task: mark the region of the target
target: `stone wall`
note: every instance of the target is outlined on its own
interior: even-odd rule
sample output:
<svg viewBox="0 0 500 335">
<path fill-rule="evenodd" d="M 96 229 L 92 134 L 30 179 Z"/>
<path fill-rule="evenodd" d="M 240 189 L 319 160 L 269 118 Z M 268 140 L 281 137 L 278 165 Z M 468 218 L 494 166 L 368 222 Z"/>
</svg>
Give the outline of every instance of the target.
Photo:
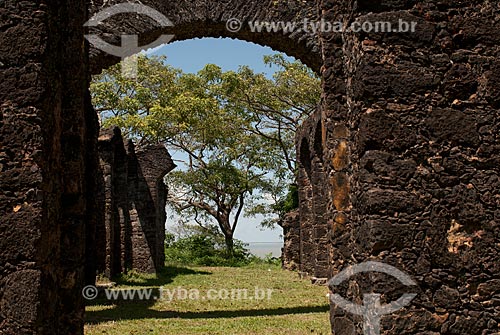
<svg viewBox="0 0 500 335">
<path fill-rule="evenodd" d="M 323 138 L 321 113 L 319 111 L 310 118 L 304 122 L 296 136 L 297 158 L 299 168 L 297 181 L 299 192 L 300 252 L 300 271 L 310 276 L 318 278 L 328 278 L 329 266 L 328 258 L 330 246 L 329 239 L 329 228 L 326 208 L 328 200 L 327 196 L 328 188 L 325 182 L 326 178 L 324 163 Z"/>
<path fill-rule="evenodd" d="M 496 1 L 323 1 L 321 6 L 325 19 L 337 21 L 389 21 L 395 24 L 401 19 L 418 23 L 416 32 L 404 34 L 324 34 L 322 39 L 325 62 L 323 71 L 324 87 L 323 114 L 326 136 L 326 159 L 329 163 L 330 198 L 328 212 L 331 217 L 331 276 L 350 265 L 374 259 L 393 265 L 407 273 L 416 281 L 418 288 L 402 287 L 389 278 L 358 276 L 336 291 L 360 304 L 364 293 L 385 292 L 382 303 L 390 302 L 409 290 L 419 294 L 411 306 L 382 319 L 382 334 L 498 334 L 499 312 L 497 295 L 500 276 L 499 250 L 500 212 L 499 104 L 500 54 L 500 4 Z M 331 317 L 334 334 L 362 334 L 362 320 L 332 305 Z"/>
<path fill-rule="evenodd" d="M 130 141 L 128 147 L 128 179 L 129 213 L 131 222 L 132 254 L 130 267 L 145 272 L 155 272 L 163 268 L 165 259 L 164 251 L 166 214 L 165 209 L 167 194 L 166 186 L 163 181 L 163 177 L 176 167 L 164 145 L 157 145 L 136 149 Z"/>
<path fill-rule="evenodd" d="M 138 35 L 141 45 L 152 43 L 161 35 L 174 35 L 172 42 L 205 37 L 228 37 L 251 42 L 278 50 L 300 59 L 318 73 L 322 64 L 322 60 L 318 37 L 312 31 L 300 30 L 293 32 L 285 32 L 281 30 L 275 33 L 270 33 L 264 30 L 260 33 L 253 33 L 246 23 L 250 20 L 263 22 L 280 21 L 284 22 L 291 21 L 301 24 L 305 18 L 316 22 L 319 16 L 317 2 L 313 1 L 286 0 L 264 1 L 232 0 L 228 1 L 198 0 L 186 1 L 142 0 L 140 3 L 159 12 L 172 22 L 172 26 L 161 28 L 158 23 L 144 15 L 115 16 L 107 19 L 99 26 L 91 29 L 92 34 L 97 34 L 110 43 L 120 45 L 122 34 Z M 99 73 L 102 69 L 119 62 L 120 58 L 108 54 L 96 48 L 92 47 L 90 51 L 90 64 L 92 73 Z M 97 13 L 113 4 L 125 2 L 121 1 L 90 0 L 90 14 Z M 229 32 L 226 27 L 226 22 L 231 18 L 236 19 L 244 23 L 238 32 Z"/>
<path fill-rule="evenodd" d="M 287 213 L 280 223 L 280 225 L 283 229 L 284 245 L 282 249 L 282 253 L 281 257 L 282 261 L 282 268 L 292 271 L 300 271 L 300 219 L 299 212 L 300 211 L 296 210 L 291 212 Z"/>
<path fill-rule="evenodd" d="M 133 269 L 141 272 L 152 273 L 160 271 L 164 264 L 164 255 L 166 188 L 162 178 L 175 167 L 168 152 L 163 145 L 148 146 L 137 150 L 131 141 L 125 145 L 119 129 L 115 129 L 102 131 L 99 140 L 100 171 L 98 200 L 101 216 L 96 230 L 94 254 L 95 266 L 90 270 L 111 277 L 123 272 Z"/>
<path fill-rule="evenodd" d="M 90 102 L 86 93 L 88 85 L 87 51 L 83 44 L 83 24 L 86 20 L 85 1 L 0 1 L 0 307 L 0 333 L 6 335 L 35 334 L 82 334 L 83 298 L 79 294 L 83 285 L 86 223 L 93 221 L 89 210 L 92 206 L 87 196 L 94 191 L 92 182 L 85 181 L 95 179 L 95 139 L 94 126 L 98 117 L 89 112 Z"/>
</svg>

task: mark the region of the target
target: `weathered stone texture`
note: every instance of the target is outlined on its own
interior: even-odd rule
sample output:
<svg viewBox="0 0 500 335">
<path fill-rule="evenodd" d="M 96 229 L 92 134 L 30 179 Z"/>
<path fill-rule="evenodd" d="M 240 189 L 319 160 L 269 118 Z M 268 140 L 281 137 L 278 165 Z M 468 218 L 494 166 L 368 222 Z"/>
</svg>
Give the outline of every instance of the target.
<svg viewBox="0 0 500 335">
<path fill-rule="evenodd" d="M 146 0 L 139 2 L 158 11 L 171 21 L 172 27 L 162 28 L 154 21 L 143 15 L 139 16 L 119 16 L 108 19 L 99 28 L 93 28 L 92 33 L 99 34 L 112 44 L 119 45 L 121 40 L 121 33 L 139 36 L 140 44 L 144 45 L 154 42 L 161 34 L 170 35 L 175 35 L 174 41 L 205 37 L 225 37 L 234 38 L 272 47 L 273 49 L 285 52 L 300 59 L 314 70 L 319 71 L 321 64 L 321 55 L 317 36 L 311 31 L 298 30 L 294 32 L 268 32 L 264 29 L 261 33 L 253 33 L 248 25 L 248 21 L 257 22 L 287 21 L 296 22 L 300 27 L 306 18 L 312 21 L 318 21 L 318 11 L 316 1 L 281 0 L 277 1 L 249 1 L 245 0 L 219 1 L 196 0 L 192 1 L 167 1 Z M 98 49 L 91 49 L 91 65 L 93 74 L 99 72 L 104 68 L 118 62 L 120 59 L 106 54 Z M 240 20 L 243 24 L 241 30 L 236 33 L 230 33 L 226 27 L 226 22 L 231 18 Z M 91 3 L 91 13 L 96 13 L 103 9 L 103 3 L 109 7 L 108 1 L 94 0 Z"/>
<path fill-rule="evenodd" d="M 324 141 L 321 113 L 318 112 L 304 123 L 296 137 L 297 157 L 299 169 L 297 182 L 299 191 L 300 248 L 300 271 L 313 277 L 320 278 L 327 278 L 329 266 L 328 258 L 330 245 L 329 238 L 328 214 L 326 208 L 328 200 L 327 195 L 328 188 L 325 183 L 326 177 L 324 165 L 323 141 Z"/>
<path fill-rule="evenodd" d="M 300 269 L 312 275 L 322 274 L 328 261 L 330 275 L 334 275 L 348 265 L 376 259 L 394 265 L 409 274 L 418 283 L 418 297 L 408 308 L 382 319 L 382 334 L 497 335 L 500 311 L 498 304 L 500 220 L 499 121 L 500 93 L 500 4 L 496 1 L 472 0 L 412 0 L 224 1 L 167 1 L 147 0 L 141 2 L 159 10 L 175 23 L 175 28 L 160 30 L 151 20 L 118 16 L 101 27 L 111 41 L 118 41 L 120 33 L 139 33 L 141 42 L 148 43 L 163 33 L 175 33 L 177 40 L 210 36 L 234 37 L 269 46 L 297 57 L 323 75 L 323 94 L 321 109 L 304 126 L 298 140 L 300 199 Z M 129 260 L 147 268 L 162 263 L 161 236 L 151 233 L 158 229 L 164 213 L 158 209 L 165 191 L 158 183 L 158 176 L 145 173 L 157 168 L 146 153 L 136 152 L 136 171 L 127 153 L 127 184 L 125 188 L 124 168 L 109 168 L 114 178 L 98 178 L 96 143 L 98 133 L 88 93 L 88 75 L 119 61 L 96 50 L 91 51 L 91 69 L 87 69 L 83 24 L 87 17 L 87 2 L 52 0 L 44 1 L 0 1 L 0 212 L 0 334 L 83 334 L 83 305 L 81 293 L 85 265 L 91 283 L 95 269 L 109 267 L 110 272 L 127 266 Z M 412 21 L 418 22 L 416 33 L 323 33 L 319 37 L 301 31 L 292 35 L 270 33 L 252 34 L 247 27 L 237 34 L 227 33 L 224 23 L 231 17 L 248 20 L 300 21 L 305 17 L 330 21 Z M 384 292 L 383 304 L 408 291 L 387 277 L 357 275 L 338 292 L 360 304 L 364 292 Z M 333 334 L 362 334 L 361 319 L 331 306 Z M 121 156 L 101 157 L 104 167 L 121 160 Z M 138 253 L 134 255 L 126 236 L 137 237 Z M 104 1 L 94 0 L 89 4 L 92 14 L 102 8 Z M 105 255 L 105 248 L 113 256 L 101 263 L 93 261 Z M 106 197 L 110 189 L 126 191 Z M 98 195 L 99 183 L 107 187 Z M 93 236 L 110 238 L 103 242 Z M 147 198 L 136 197 L 143 191 Z M 331 239 L 325 246 L 325 234 Z"/>
<path fill-rule="evenodd" d="M 326 58 L 323 74 L 325 89 L 323 106 L 328 133 L 327 156 L 335 157 L 345 151 L 338 142 L 346 141 L 350 155 L 350 164 L 341 164 L 346 184 L 332 183 L 329 211 L 340 220 L 332 220 L 332 276 L 348 265 L 369 260 L 378 260 L 394 265 L 412 276 L 418 283 L 418 296 L 409 308 L 383 319 L 382 334 L 493 334 L 498 332 L 499 311 L 493 294 L 480 299 L 478 288 L 500 277 L 499 262 L 498 181 L 500 177 L 498 151 L 498 91 L 492 83 L 498 83 L 500 6 L 496 2 L 472 1 L 387 1 L 358 1 L 355 8 L 350 1 L 324 1 L 322 5 L 325 17 L 350 23 L 355 20 L 396 22 L 400 19 L 418 22 L 416 33 L 403 34 L 345 33 L 340 36 L 323 35 L 323 52 Z M 339 291 L 359 303 L 363 293 L 376 289 L 387 293 L 387 302 L 398 297 L 406 288 L 392 284 L 376 285 L 369 278 L 357 277 Z M 361 318 L 355 318 L 332 305 L 332 326 L 335 334 L 361 334 Z M 345 187 L 348 191 L 349 203 L 339 207 L 336 202 Z M 329 174 L 333 178 L 339 168 L 334 159 Z"/>
<path fill-rule="evenodd" d="M 98 200 L 101 216 L 97 224 L 95 239 L 94 267 L 88 270 L 103 274 L 109 277 L 134 269 L 141 272 L 153 273 L 162 270 L 164 263 L 164 257 L 166 188 L 162 178 L 176 166 L 163 145 L 149 145 L 137 151 L 131 140 L 125 147 L 119 128 L 101 131 L 99 139 L 100 172 Z"/>
<path fill-rule="evenodd" d="M 300 220 L 299 211 L 295 210 L 286 214 L 282 221 L 280 225 L 283 229 L 284 245 L 282 249 L 282 264 L 283 268 L 292 271 L 300 271 Z"/>
<path fill-rule="evenodd" d="M 86 50 L 83 41 L 83 24 L 86 19 L 85 1 L 50 1 L 41 3 L 33 1 L 2 1 L 0 5 L 0 225 L 0 333 L 8 335 L 33 334 L 81 334 L 83 330 L 83 298 L 77 294 L 81 289 L 83 281 L 87 186 L 84 178 L 93 175 L 96 167 L 82 158 L 94 149 L 91 141 L 84 143 L 91 131 L 89 123 L 97 116 L 86 117 L 88 77 Z"/>
<path fill-rule="evenodd" d="M 135 150 L 133 144 L 129 142 L 128 149 L 129 164 L 128 169 L 129 211 L 132 224 L 132 257 L 131 268 L 146 272 L 153 272 L 158 271 L 163 267 L 165 259 L 164 250 L 166 214 L 165 210 L 167 191 L 162 178 L 176 167 L 164 145 L 154 145 Z"/>
</svg>

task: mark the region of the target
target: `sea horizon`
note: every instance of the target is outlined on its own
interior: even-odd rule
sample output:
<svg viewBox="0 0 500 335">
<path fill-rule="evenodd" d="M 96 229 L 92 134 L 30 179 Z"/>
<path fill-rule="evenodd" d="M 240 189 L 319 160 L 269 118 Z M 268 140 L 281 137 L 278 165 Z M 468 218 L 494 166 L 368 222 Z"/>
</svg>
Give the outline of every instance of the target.
<svg viewBox="0 0 500 335">
<path fill-rule="evenodd" d="M 281 250 L 283 246 L 283 242 L 249 242 L 251 243 L 246 243 L 249 250 L 254 255 L 262 258 L 272 253 L 272 257 L 281 257 Z"/>
</svg>

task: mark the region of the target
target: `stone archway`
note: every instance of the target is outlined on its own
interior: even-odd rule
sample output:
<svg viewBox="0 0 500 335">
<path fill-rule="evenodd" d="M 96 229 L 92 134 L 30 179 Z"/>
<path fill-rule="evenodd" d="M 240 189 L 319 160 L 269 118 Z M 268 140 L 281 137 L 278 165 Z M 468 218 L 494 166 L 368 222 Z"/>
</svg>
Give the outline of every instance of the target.
<svg viewBox="0 0 500 335">
<path fill-rule="evenodd" d="M 228 37 L 255 43 L 260 45 L 267 46 L 299 59 L 319 74 L 322 61 L 318 36 L 311 31 L 305 31 L 302 27 L 302 22 L 306 19 L 312 21 L 318 21 L 319 15 L 317 4 L 313 1 L 273 1 L 251 2 L 242 0 L 232 1 L 167 1 L 147 0 L 140 3 L 156 11 L 171 21 L 172 27 L 161 28 L 158 23 L 144 15 L 124 15 L 106 20 L 96 29 L 91 32 L 106 37 L 106 40 L 116 45 L 120 45 L 120 34 L 137 35 L 141 46 L 154 42 L 161 35 L 174 35 L 172 42 L 195 38 L 212 37 Z M 294 22 L 299 27 L 293 32 L 284 32 L 282 28 L 275 32 L 267 32 L 265 28 L 261 33 L 252 32 L 248 24 L 249 21 L 254 22 Z M 117 63 L 120 59 L 95 48 L 90 49 L 90 63 L 92 72 L 97 74 L 101 69 Z M 91 1 L 91 16 L 111 6 L 106 0 Z M 229 19 L 237 20 L 242 23 L 241 28 L 238 32 L 230 32 L 226 26 Z M 114 1 L 111 5 L 121 4 L 121 1 Z"/>
<path fill-rule="evenodd" d="M 2 4 L 2 14 L 7 20 L 0 33 L 3 47 L 0 51 L 2 75 L 0 96 L 2 100 L 0 119 L 2 145 L 1 168 L 2 253 L 0 257 L 0 327 L 3 334 L 82 334 L 84 305 L 81 293 L 84 281 L 85 255 L 92 247 L 93 229 L 96 225 L 99 205 L 96 200 L 97 184 L 97 121 L 88 92 L 89 75 L 121 60 L 105 54 L 96 49 L 87 49 L 84 39 L 84 23 L 90 18 L 86 1 L 49 0 L 45 4 L 33 1 L 9 2 Z M 135 21 L 122 22 L 110 20 L 104 28 L 110 41 L 118 41 L 120 33 L 137 34 L 141 42 L 147 43 L 164 33 L 174 33 L 177 40 L 200 37 L 223 36 L 236 38 L 272 47 L 300 59 L 318 73 L 322 63 L 317 35 L 299 33 L 292 36 L 266 33 L 251 34 L 246 27 L 236 34 L 229 34 L 224 24 L 231 16 L 240 20 L 297 21 L 306 17 L 314 20 L 319 16 L 316 2 L 286 1 L 259 2 L 233 1 L 145 1 L 141 3 L 164 13 L 174 24 L 173 31 L 162 31 L 149 21 L 139 18 Z M 93 1 L 90 5 L 90 14 L 112 4 Z"/>
<path fill-rule="evenodd" d="M 168 42 L 207 37 L 228 37 L 270 47 L 283 52 L 300 60 L 319 75 L 322 63 L 320 49 L 319 36 L 311 31 L 303 30 L 303 21 L 308 20 L 312 22 L 320 21 L 317 4 L 313 2 L 279 1 L 252 3 L 241 1 L 232 1 L 225 3 L 213 1 L 196 1 L 187 3 L 182 1 L 165 2 L 159 1 L 144 1 L 140 3 L 141 10 L 147 11 L 170 21 L 169 27 L 161 27 L 158 22 L 149 18 L 147 14 L 135 14 L 128 8 L 126 14 L 112 14 L 114 7 L 131 3 L 116 1 L 112 2 L 92 1 L 89 15 L 92 17 L 106 13 L 106 20 L 100 20 L 100 25 L 90 27 L 90 33 L 101 38 L 110 44 L 117 45 L 122 44 L 121 35 L 136 36 L 140 45 L 154 45 L 155 41 L 161 41 L 160 35 L 170 35 L 174 37 Z M 90 73 L 94 74 L 120 61 L 121 58 L 114 56 L 91 44 L 89 52 Z M 291 22 L 297 25 L 296 32 L 286 32 L 282 29 L 271 33 L 264 28 L 262 32 L 252 32 L 248 23 L 249 22 Z M 94 243 L 87 243 L 87 268 L 94 268 Z M 225 24 L 231 19 L 239 21 L 243 26 L 238 32 L 231 32 Z M 327 262 L 325 258 L 319 255 L 306 262 L 314 267 L 318 257 L 324 259 L 321 277 L 326 277 Z M 94 241 L 95 228 L 89 225 L 87 230 L 87 241 Z M 122 56 L 132 56 L 134 51 L 124 50 Z M 88 274 L 87 283 L 93 283 L 92 274 Z M 315 147 L 321 146 L 321 141 L 315 141 Z M 318 158 L 323 155 L 314 154 Z M 307 271 L 314 275 L 313 271 Z"/>
</svg>

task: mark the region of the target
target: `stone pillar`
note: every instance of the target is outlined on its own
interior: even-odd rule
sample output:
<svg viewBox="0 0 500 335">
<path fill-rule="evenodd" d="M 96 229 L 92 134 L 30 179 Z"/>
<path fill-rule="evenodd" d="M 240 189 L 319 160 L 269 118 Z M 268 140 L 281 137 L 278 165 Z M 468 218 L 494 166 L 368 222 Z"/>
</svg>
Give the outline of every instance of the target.
<svg viewBox="0 0 500 335">
<path fill-rule="evenodd" d="M 99 268 L 99 272 L 103 272 L 109 279 L 115 274 L 113 270 L 114 258 L 115 232 L 114 225 L 115 227 L 114 193 L 113 184 L 114 176 L 113 172 L 114 168 L 114 163 L 115 151 L 113 138 L 113 134 L 101 134 L 99 138 L 99 147 L 100 167 L 102 175 L 100 206 L 103 211 L 103 220 L 98 230 L 99 236 L 97 237 L 100 248 L 99 256 L 101 260 Z"/>
<path fill-rule="evenodd" d="M 99 138 L 100 182 L 99 207 L 102 211 L 96 237 L 97 245 L 98 272 L 103 273 L 110 278 L 124 271 L 125 267 L 125 255 L 126 251 L 125 244 L 127 229 L 129 223 L 126 215 L 128 215 L 127 160 L 127 156 L 120 130 L 116 128 L 101 131 Z"/>
<path fill-rule="evenodd" d="M 282 250 L 282 264 L 283 268 L 292 271 L 296 271 L 300 270 L 300 217 L 299 212 L 300 211 L 297 210 L 287 213 L 280 224 L 283 229 L 284 243 Z"/>
<path fill-rule="evenodd" d="M 334 44 L 339 40 L 335 35 L 323 35 L 325 97 L 324 106 L 332 164 L 331 206 L 334 210 L 332 240 L 334 248 L 331 268 L 333 276 L 348 265 L 373 260 L 390 264 L 410 275 L 417 282 L 417 287 L 405 287 L 387 276 L 355 276 L 343 287 L 331 288 L 355 303 L 362 304 L 363 294 L 375 292 L 386 294 L 383 304 L 393 301 L 406 292 L 419 294 L 408 307 L 382 318 L 382 334 L 493 334 L 498 332 L 498 310 L 495 306 L 494 292 L 500 275 L 497 257 L 499 250 L 500 163 L 496 149 L 500 144 L 498 133 L 500 97 L 498 87 L 500 75 L 500 48 L 499 4 L 486 2 L 468 3 L 432 1 L 420 2 L 392 1 L 357 1 L 353 8 L 350 1 L 323 1 L 323 15 L 329 20 L 372 22 L 389 21 L 396 27 L 401 21 L 417 23 L 415 33 L 343 33 L 342 38 L 342 57 L 336 57 Z M 331 316 L 333 334 L 362 334 L 362 320 L 332 305 Z M 345 88 L 333 83 L 346 76 Z M 346 106 L 338 104 L 345 98 Z"/>
<path fill-rule="evenodd" d="M 131 141 L 126 149 L 119 128 L 102 130 L 99 140 L 100 174 L 99 193 L 98 197 L 99 208 L 102 212 L 96 232 L 96 253 L 97 272 L 103 273 L 109 278 L 132 269 L 142 272 L 154 273 L 161 270 L 164 263 L 165 222 L 166 218 L 165 208 L 167 192 L 162 178 L 175 167 L 164 145 L 148 146 L 137 151 Z"/>
<path fill-rule="evenodd" d="M 97 145 L 97 141 L 99 129 L 97 114 L 93 108 L 90 96 L 90 92 L 87 92 L 86 105 L 86 119 L 88 134 L 87 133 L 86 146 L 87 150 L 85 160 L 87 166 L 85 179 L 87 188 L 86 189 L 87 208 L 86 221 L 85 248 L 85 285 L 95 285 L 97 269 L 97 257 L 96 231 L 98 226 L 101 221 L 101 216 L 103 212 L 100 207 L 99 200 L 100 185 L 101 183 L 99 169 L 99 157 Z"/>
<path fill-rule="evenodd" d="M 316 113 L 312 119 L 313 123 L 310 132 L 313 152 L 311 181 L 313 190 L 313 210 L 314 214 L 313 219 L 314 260 L 313 280 L 322 278 L 323 279 L 328 277 L 329 265 L 329 229 L 327 220 L 328 216 L 327 209 L 327 187 L 324 164 L 323 141 L 323 130 L 321 117 L 321 113 Z"/>
<path fill-rule="evenodd" d="M 329 239 L 329 229 L 327 206 L 328 202 L 327 197 L 328 187 L 326 181 L 326 174 L 324 166 L 324 136 L 321 113 L 318 111 L 303 123 L 297 135 L 296 145 L 298 154 L 299 170 L 298 180 L 301 241 L 301 271 L 315 278 L 327 278 L 329 270 L 329 250 L 331 246 Z"/>
<path fill-rule="evenodd" d="M 297 184 L 298 184 L 300 223 L 300 271 L 311 276 L 314 270 L 314 254 L 315 248 L 313 238 L 313 222 L 314 218 L 313 205 L 313 191 L 311 181 L 311 175 L 312 171 L 311 162 L 312 158 L 308 139 L 298 136 L 298 140 L 297 144 L 298 150 L 298 173 Z"/>
<path fill-rule="evenodd" d="M 114 194 L 113 192 L 115 208 L 114 206 L 115 225 L 114 223 L 115 239 L 113 253 L 115 256 L 114 269 L 114 273 L 121 273 L 126 271 L 132 267 L 130 261 L 132 252 L 131 237 L 131 228 L 129 210 L 128 187 L 128 153 L 121 134 L 116 142 L 114 164 L 114 180 L 113 180 Z"/>
<path fill-rule="evenodd" d="M 165 224 L 166 187 L 162 178 L 169 172 L 174 169 L 175 165 L 164 145 L 151 145 L 136 151 L 131 141 L 128 146 L 129 163 L 128 167 L 129 189 L 129 209 L 131 225 L 131 237 L 132 257 L 131 262 L 132 268 L 142 272 L 147 272 L 151 273 L 159 271 L 163 268 L 165 258 L 164 254 Z"/>
<path fill-rule="evenodd" d="M 93 174 L 87 154 L 95 149 L 86 145 L 95 145 L 91 128 L 96 120 L 85 115 L 89 104 L 86 90 L 88 85 L 86 52 L 83 36 L 83 24 L 86 19 L 85 1 L 5 1 L 0 4 L 2 23 L 0 30 L 0 243 L 0 333 L 8 335 L 29 334 L 83 334 L 83 300 L 80 293 L 83 285 L 86 223 L 89 219 L 86 198 L 91 187 L 86 186 L 85 179 Z"/>
</svg>

